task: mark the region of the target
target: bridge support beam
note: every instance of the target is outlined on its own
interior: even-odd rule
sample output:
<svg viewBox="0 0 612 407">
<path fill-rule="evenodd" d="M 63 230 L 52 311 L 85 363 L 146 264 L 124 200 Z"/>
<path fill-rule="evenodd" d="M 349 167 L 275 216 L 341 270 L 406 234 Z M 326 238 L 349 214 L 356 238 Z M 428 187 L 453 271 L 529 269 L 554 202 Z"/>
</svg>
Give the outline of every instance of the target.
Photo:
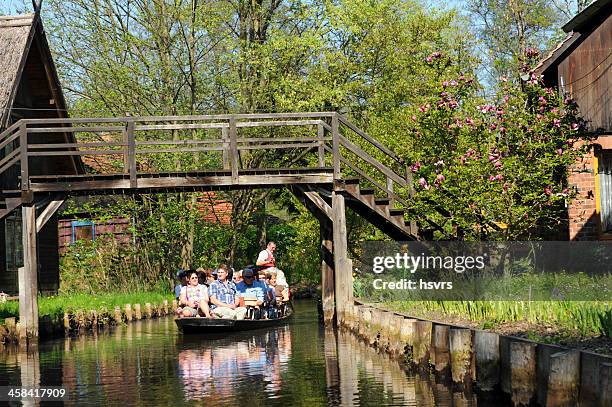
<svg viewBox="0 0 612 407">
<path fill-rule="evenodd" d="M 347 231 L 346 226 L 345 197 L 339 193 L 333 192 L 332 197 L 333 227 L 333 245 L 334 255 L 336 315 L 337 320 L 340 321 L 344 319 L 344 312 L 347 307 L 353 304 L 352 262 L 348 257 Z"/>
<path fill-rule="evenodd" d="M 322 307 L 325 326 L 333 324 L 335 313 L 334 263 L 333 244 L 333 224 L 330 219 L 320 218 L 319 221 L 320 225 L 321 255 L 321 274 L 322 296 Z"/>
<path fill-rule="evenodd" d="M 37 297 L 38 291 L 37 270 L 38 266 L 37 255 L 37 243 L 36 208 L 34 204 L 27 204 L 22 207 L 22 235 L 24 262 L 24 266 L 19 269 L 18 276 L 19 300 L 20 329 L 19 334 L 21 344 L 34 345 L 38 343 L 38 308 Z"/>
</svg>

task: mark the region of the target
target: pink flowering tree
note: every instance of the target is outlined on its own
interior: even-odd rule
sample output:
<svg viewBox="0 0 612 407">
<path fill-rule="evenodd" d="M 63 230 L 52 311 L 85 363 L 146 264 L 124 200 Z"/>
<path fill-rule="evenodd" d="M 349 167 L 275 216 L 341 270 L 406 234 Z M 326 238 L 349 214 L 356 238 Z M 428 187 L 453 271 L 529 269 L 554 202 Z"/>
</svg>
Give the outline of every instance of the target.
<svg viewBox="0 0 612 407">
<path fill-rule="evenodd" d="M 556 90 L 544 87 L 535 75 L 521 85 L 506 81 L 494 104 L 477 97 L 477 84 L 469 77 L 458 75 L 442 81 L 438 85 L 438 92 L 415 109 L 410 119 L 412 124 L 406 144 L 412 147 L 403 152 L 413 174 L 415 192 L 412 211 L 415 219 L 431 218 L 439 227 L 435 235 L 440 238 L 493 239 L 530 239 L 546 237 L 555 238 L 563 228 L 567 202 L 576 194 L 567 184 L 567 169 L 590 148 L 584 122 L 578 115 L 577 106 L 570 100 L 561 100 Z M 427 58 L 426 63 L 435 64 L 443 56 L 436 53 Z M 532 61 L 538 56 L 529 53 Z M 428 227 L 427 223 L 421 222 L 421 227 Z"/>
</svg>

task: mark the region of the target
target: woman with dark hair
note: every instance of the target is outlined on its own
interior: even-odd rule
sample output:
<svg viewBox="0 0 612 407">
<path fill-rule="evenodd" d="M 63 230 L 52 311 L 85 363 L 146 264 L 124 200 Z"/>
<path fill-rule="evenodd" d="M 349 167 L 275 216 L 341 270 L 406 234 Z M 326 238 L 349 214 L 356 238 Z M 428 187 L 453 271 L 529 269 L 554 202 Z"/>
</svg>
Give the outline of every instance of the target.
<svg viewBox="0 0 612 407">
<path fill-rule="evenodd" d="M 208 302 L 209 302 L 208 291 L 206 286 L 199 283 L 198 273 L 194 270 L 190 270 L 187 272 L 188 280 L 188 285 L 182 288 L 179 297 L 179 303 L 183 306 L 182 313 L 182 317 L 189 317 L 204 316 L 210 318 L 210 312 Z"/>
</svg>

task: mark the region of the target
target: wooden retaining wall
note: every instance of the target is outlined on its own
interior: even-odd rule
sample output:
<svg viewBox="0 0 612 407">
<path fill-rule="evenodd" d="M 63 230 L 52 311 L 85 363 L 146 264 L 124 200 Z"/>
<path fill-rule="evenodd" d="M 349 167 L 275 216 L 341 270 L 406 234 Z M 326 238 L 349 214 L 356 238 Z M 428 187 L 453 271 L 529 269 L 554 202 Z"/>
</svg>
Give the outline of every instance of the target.
<svg viewBox="0 0 612 407">
<path fill-rule="evenodd" d="M 439 379 L 451 382 L 456 386 L 470 391 L 474 386 L 482 392 L 505 392 L 516 406 L 536 405 L 556 407 L 571 406 L 601 406 L 612 407 L 612 397 L 609 392 L 612 387 L 612 358 L 585 351 L 574 350 L 554 345 L 536 343 L 525 339 L 416 318 L 363 303 L 357 303 L 346 308 L 344 317 L 339 323 L 340 328 L 350 331 L 368 344 L 377 348 L 421 371 L 434 372 Z"/>
<path fill-rule="evenodd" d="M 101 326 L 115 325 L 143 319 L 150 319 L 173 314 L 177 307 L 176 300 L 169 302 L 165 300 L 160 304 L 145 303 L 141 308 L 141 304 L 126 304 L 122 307 L 117 306 L 113 309 L 87 310 L 79 310 L 73 313 L 65 313 L 61 320 L 53 320 L 47 315 L 39 318 L 39 334 L 41 338 L 53 337 L 96 330 Z M 4 344 L 19 343 L 19 323 L 17 318 L 6 318 L 4 324 L 0 326 L 0 351 Z"/>
</svg>

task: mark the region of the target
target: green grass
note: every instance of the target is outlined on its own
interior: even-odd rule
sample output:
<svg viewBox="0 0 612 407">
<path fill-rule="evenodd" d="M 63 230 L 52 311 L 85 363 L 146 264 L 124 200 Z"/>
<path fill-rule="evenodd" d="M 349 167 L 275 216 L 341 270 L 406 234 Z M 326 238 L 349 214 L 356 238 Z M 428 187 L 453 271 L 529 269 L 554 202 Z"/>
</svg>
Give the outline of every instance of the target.
<svg viewBox="0 0 612 407">
<path fill-rule="evenodd" d="M 153 292 L 145 292 L 141 293 L 107 293 L 94 295 L 86 294 L 61 295 L 45 297 L 38 297 L 39 313 L 40 317 L 47 315 L 54 319 L 62 319 L 65 312 L 73 313 L 79 310 L 87 311 L 92 310 L 112 310 L 116 306 L 122 306 L 126 304 L 141 304 L 143 307 L 145 303 L 160 304 L 165 300 L 171 301 L 173 297 L 171 293 Z M 19 305 L 17 301 L 11 301 L 4 303 L 0 303 L 0 320 L 10 317 L 18 317 L 19 313 Z"/>
<path fill-rule="evenodd" d="M 483 328 L 491 328 L 500 323 L 525 321 L 531 323 L 553 324 L 559 327 L 577 331 L 586 336 L 600 335 L 612 338 L 612 313 L 607 303 L 591 301 L 447 301 L 388 301 L 384 303 L 391 308 L 408 313 L 439 312 L 447 316 L 463 318 L 480 323 Z"/>
</svg>

